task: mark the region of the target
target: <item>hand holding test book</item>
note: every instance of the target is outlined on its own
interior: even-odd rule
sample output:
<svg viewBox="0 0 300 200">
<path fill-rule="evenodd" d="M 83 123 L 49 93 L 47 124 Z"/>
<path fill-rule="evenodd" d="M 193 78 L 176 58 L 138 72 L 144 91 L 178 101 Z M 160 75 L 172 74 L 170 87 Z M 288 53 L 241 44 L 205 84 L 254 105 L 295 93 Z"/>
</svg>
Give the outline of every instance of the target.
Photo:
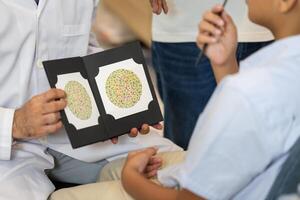
<svg viewBox="0 0 300 200">
<path fill-rule="evenodd" d="M 77 57 L 48 61 L 43 62 L 49 82 L 52 88 L 58 88 L 66 91 L 68 106 L 61 112 L 62 120 L 73 148 L 76 148 L 97 142 L 104 141 L 128 133 L 132 127 L 141 127 L 145 122 L 152 126 L 163 120 L 163 119 L 151 80 L 139 42 L 134 42 L 121 47 L 83 57 Z"/>
</svg>

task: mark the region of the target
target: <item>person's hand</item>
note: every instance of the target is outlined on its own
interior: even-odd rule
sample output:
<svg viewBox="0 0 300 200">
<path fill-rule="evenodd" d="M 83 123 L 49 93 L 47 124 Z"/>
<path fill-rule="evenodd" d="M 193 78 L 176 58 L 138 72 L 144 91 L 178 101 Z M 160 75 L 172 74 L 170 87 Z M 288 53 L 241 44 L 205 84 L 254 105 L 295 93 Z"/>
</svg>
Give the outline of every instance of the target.
<svg viewBox="0 0 300 200">
<path fill-rule="evenodd" d="M 149 125 L 147 124 L 143 124 L 141 128 L 140 129 L 134 128 L 131 129 L 129 134 L 127 134 L 131 137 L 135 137 L 137 136 L 139 132 L 144 135 L 149 133 L 150 129 Z M 162 130 L 163 128 L 163 127 L 159 122 L 158 124 L 151 126 L 154 128 L 158 130 Z M 113 144 L 117 144 L 118 142 L 118 138 L 116 137 L 114 138 L 112 138 L 111 141 Z"/>
<path fill-rule="evenodd" d="M 150 0 L 150 3 L 152 8 L 152 12 L 158 15 L 160 15 L 162 11 L 166 14 L 168 13 L 168 6 L 166 0 Z"/>
<path fill-rule="evenodd" d="M 126 173 L 135 172 L 136 172 L 143 175 L 148 178 L 151 178 L 157 175 L 158 168 L 159 169 L 162 165 L 162 159 L 158 157 L 155 156 L 157 152 L 157 149 L 153 148 L 147 148 L 147 149 L 140 151 L 129 153 L 125 164 L 122 172 L 122 176 L 125 175 L 126 177 Z"/>
<path fill-rule="evenodd" d="M 217 5 L 212 8 L 212 10 L 205 13 L 202 20 L 199 25 L 199 33 L 197 39 L 197 43 L 200 48 L 203 49 L 204 44 L 208 44 L 205 52 L 206 56 L 211 60 L 212 65 L 221 66 L 225 65 L 230 62 L 237 59 L 235 55 L 237 47 L 237 30 L 233 21 L 231 17 L 229 16 L 221 5 Z"/>
<path fill-rule="evenodd" d="M 59 89 L 52 89 L 42 94 L 35 96 L 24 105 L 20 108 L 16 110 L 14 114 L 13 127 L 13 139 L 28 139 L 39 138 L 58 131 L 63 126 L 61 121 L 61 117 L 59 112 L 65 108 L 67 104 L 66 99 L 66 95 L 64 91 Z"/>
</svg>

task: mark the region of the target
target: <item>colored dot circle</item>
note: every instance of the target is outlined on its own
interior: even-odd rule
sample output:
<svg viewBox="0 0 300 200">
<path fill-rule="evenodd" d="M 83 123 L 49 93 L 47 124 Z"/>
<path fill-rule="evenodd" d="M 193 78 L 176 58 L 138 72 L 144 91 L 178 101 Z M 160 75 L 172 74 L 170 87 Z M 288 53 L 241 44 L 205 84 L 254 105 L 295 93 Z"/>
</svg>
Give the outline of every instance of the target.
<svg viewBox="0 0 300 200">
<path fill-rule="evenodd" d="M 92 114 L 92 107 L 91 100 L 84 86 L 78 82 L 76 81 L 69 81 L 65 86 L 64 90 L 65 90 L 67 97 L 67 99 L 68 107 L 73 114 L 78 118 L 82 120 L 86 120 L 90 118 Z"/>
<path fill-rule="evenodd" d="M 120 69 L 111 73 L 108 78 L 106 82 L 105 89 L 106 87 L 106 93 L 110 101 L 116 106 L 120 108 L 130 108 L 132 107 L 139 101 L 142 94 L 142 84 L 140 80 L 137 75 L 133 72 L 129 70 L 124 69 Z"/>
</svg>

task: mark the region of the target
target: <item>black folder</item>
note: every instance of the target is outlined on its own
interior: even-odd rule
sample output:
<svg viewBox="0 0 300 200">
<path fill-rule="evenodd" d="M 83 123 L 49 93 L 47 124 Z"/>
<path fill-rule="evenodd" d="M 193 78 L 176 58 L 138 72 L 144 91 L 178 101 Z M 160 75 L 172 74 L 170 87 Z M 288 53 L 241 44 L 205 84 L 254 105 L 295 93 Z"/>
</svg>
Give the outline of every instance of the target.
<svg viewBox="0 0 300 200">
<path fill-rule="evenodd" d="M 145 123 L 152 125 L 157 123 L 163 120 L 155 92 L 143 54 L 142 49 L 139 42 L 132 42 L 121 47 L 108 50 L 94 54 L 82 57 L 75 57 L 56 60 L 44 61 L 43 64 L 51 87 L 65 90 L 67 94 L 68 107 L 61 112 L 62 120 L 73 148 L 77 148 L 94 143 L 107 140 L 130 132 L 133 127 L 139 128 Z"/>
</svg>

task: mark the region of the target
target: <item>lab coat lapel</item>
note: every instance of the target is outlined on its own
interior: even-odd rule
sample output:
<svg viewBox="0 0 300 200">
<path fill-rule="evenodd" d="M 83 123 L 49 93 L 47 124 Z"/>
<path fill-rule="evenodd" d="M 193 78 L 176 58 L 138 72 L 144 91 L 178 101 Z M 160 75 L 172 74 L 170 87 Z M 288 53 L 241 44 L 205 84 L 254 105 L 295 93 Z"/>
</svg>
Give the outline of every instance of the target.
<svg viewBox="0 0 300 200">
<path fill-rule="evenodd" d="M 37 9 L 37 16 L 39 19 L 39 15 L 40 16 L 42 12 L 45 7 L 46 3 L 47 5 L 48 0 L 39 0 L 39 3 Z M 35 0 L 31 0 L 33 1 Z"/>
</svg>

